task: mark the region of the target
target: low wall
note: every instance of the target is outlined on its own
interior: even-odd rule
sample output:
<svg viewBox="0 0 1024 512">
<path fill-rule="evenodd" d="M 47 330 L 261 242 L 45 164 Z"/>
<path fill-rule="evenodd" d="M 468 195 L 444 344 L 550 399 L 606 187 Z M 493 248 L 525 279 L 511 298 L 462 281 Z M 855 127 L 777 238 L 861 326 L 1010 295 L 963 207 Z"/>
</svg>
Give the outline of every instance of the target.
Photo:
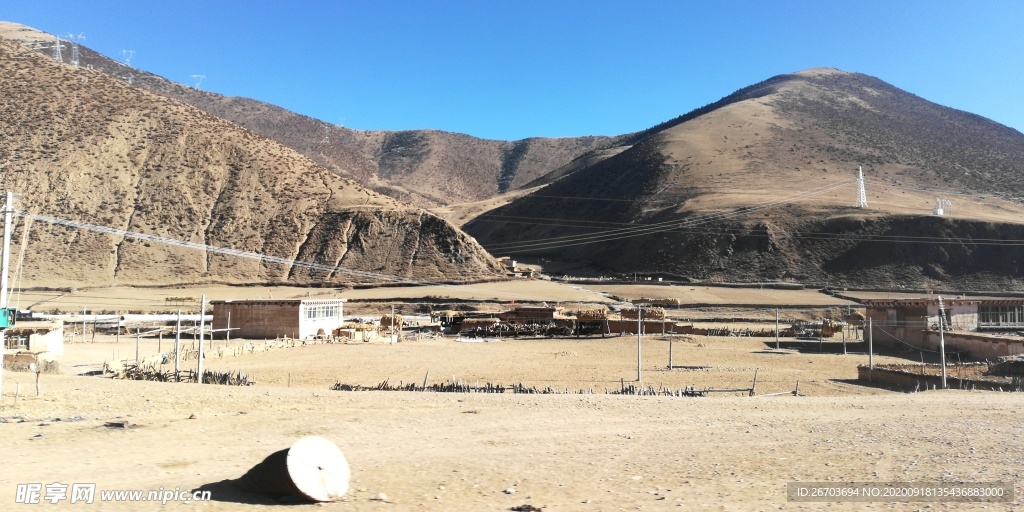
<svg viewBox="0 0 1024 512">
<path fill-rule="evenodd" d="M 955 351 L 964 352 L 974 359 L 989 360 L 995 360 L 1000 357 L 1024 354 L 1024 338 L 1016 337 L 997 338 L 993 337 L 960 332 L 945 332 L 943 336 L 947 351 Z M 927 349 L 938 350 L 940 346 L 939 332 L 927 331 L 924 336 Z"/>
<path fill-rule="evenodd" d="M 658 335 L 663 333 L 688 334 L 692 333 L 693 329 L 692 325 L 683 325 L 653 320 L 643 320 L 643 334 Z M 606 324 L 608 330 L 608 334 L 637 334 L 638 321 L 634 319 L 632 320 L 608 320 Z"/>
<path fill-rule="evenodd" d="M 905 391 L 918 390 L 941 389 L 942 385 L 941 375 L 920 374 L 921 365 L 875 365 L 873 371 L 866 365 L 859 365 L 858 370 L 858 380 L 880 384 L 896 386 Z M 956 389 L 1002 391 L 1021 391 L 1020 386 L 1015 386 L 1008 382 L 963 378 L 965 379 L 956 378 L 951 376 L 954 367 L 951 365 L 947 367 L 947 384 L 950 389 Z M 927 365 L 936 369 L 939 365 Z"/>
</svg>

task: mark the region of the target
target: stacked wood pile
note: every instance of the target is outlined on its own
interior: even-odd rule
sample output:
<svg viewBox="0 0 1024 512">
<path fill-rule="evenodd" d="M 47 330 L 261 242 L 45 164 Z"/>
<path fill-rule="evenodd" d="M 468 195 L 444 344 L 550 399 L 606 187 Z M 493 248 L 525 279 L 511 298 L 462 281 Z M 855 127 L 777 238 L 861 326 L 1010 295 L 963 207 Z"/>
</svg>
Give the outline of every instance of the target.
<svg viewBox="0 0 1024 512">
<path fill-rule="evenodd" d="M 403 325 L 403 317 L 400 315 L 390 315 L 386 314 L 381 317 L 380 322 L 380 329 L 390 329 L 392 325 L 392 320 L 395 328 L 397 330 L 401 329 Z"/>
<path fill-rule="evenodd" d="M 340 327 L 334 330 L 332 334 L 337 337 L 345 336 L 342 331 L 346 330 L 365 331 L 370 331 L 377 330 L 376 326 L 368 323 L 350 322 L 346 322 Z"/>
<path fill-rule="evenodd" d="M 129 380 L 139 380 L 168 382 L 175 381 L 174 371 L 161 371 L 160 369 L 149 366 L 130 364 L 124 365 L 124 371 L 119 374 L 115 374 L 117 378 Z"/>
<path fill-rule="evenodd" d="M 605 308 L 596 308 L 592 309 L 581 309 L 576 312 L 576 318 L 581 321 L 588 321 L 603 320 L 608 318 L 608 310 Z"/>
<path fill-rule="evenodd" d="M 733 329 L 726 327 L 724 328 L 692 328 L 689 334 L 700 335 L 726 337 L 775 337 L 775 332 L 774 328 L 757 330 L 749 329 Z M 780 330 L 779 335 L 783 337 L 791 337 L 793 330 Z"/>
<path fill-rule="evenodd" d="M 208 384 L 233 385 L 238 386 L 250 386 L 256 384 L 255 380 L 250 379 L 248 375 L 241 371 L 232 374 L 230 371 L 226 372 L 206 371 L 203 376 L 203 383 Z"/>
<path fill-rule="evenodd" d="M 639 304 L 655 306 L 671 307 L 678 308 L 682 302 L 677 298 L 641 298 L 632 300 L 630 301 L 634 304 Z"/>
<path fill-rule="evenodd" d="M 642 308 L 643 319 L 648 320 L 659 320 L 665 318 L 665 309 L 658 307 L 654 307 L 650 308 Z M 621 310 L 620 314 L 623 319 L 631 319 L 636 320 L 638 317 L 638 309 L 634 308 L 626 308 Z"/>
<path fill-rule="evenodd" d="M 104 373 L 112 373 L 114 378 L 126 380 L 137 380 L 167 382 L 196 382 L 196 372 L 192 370 L 179 371 L 176 376 L 173 370 L 163 370 L 158 367 L 124 361 L 105 362 Z M 257 383 L 244 373 L 240 371 L 235 373 L 230 372 L 205 371 L 202 381 L 207 384 L 233 385 L 244 386 L 253 385 Z"/>
</svg>

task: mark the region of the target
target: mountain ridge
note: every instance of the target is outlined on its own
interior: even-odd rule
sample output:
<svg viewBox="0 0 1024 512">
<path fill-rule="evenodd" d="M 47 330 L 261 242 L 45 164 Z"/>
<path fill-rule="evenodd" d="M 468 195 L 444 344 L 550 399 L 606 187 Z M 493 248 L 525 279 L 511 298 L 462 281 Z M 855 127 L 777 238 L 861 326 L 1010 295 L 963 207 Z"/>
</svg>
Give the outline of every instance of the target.
<svg viewBox="0 0 1024 512">
<path fill-rule="evenodd" d="M 963 197 L 955 202 L 957 219 L 944 218 L 921 226 L 938 239 L 954 224 L 969 231 L 966 221 L 1012 225 L 1024 210 L 1016 192 L 1024 186 L 1024 134 L 969 113 L 931 103 L 870 76 L 827 68 L 815 68 L 770 78 L 625 140 L 620 152 L 597 158 L 550 181 L 548 186 L 467 222 L 463 227 L 494 254 L 590 262 L 596 272 L 665 274 L 700 280 L 804 279 L 819 283 L 838 282 L 876 284 L 881 274 L 864 278 L 836 263 L 858 248 L 860 231 L 829 219 L 872 219 L 906 235 L 898 226 L 910 219 L 930 215 L 936 196 Z M 907 255 L 889 251 L 897 259 L 889 264 L 914 285 L 946 279 L 962 284 L 999 282 L 979 267 L 965 274 L 948 261 L 966 261 L 968 253 L 1003 252 L 982 258 L 985 262 L 1018 257 L 1011 246 L 994 247 L 955 243 L 945 249 L 958 255 L 935 267 Z M 862 166 L 868 181 L 869 209 L 853 208 L 856 191 L 853 178 Z M 854 239 L 844 245 L 802 239 L 822 225 L 830 237 Z M 1004 265 L 1002 285 L 1016 285 L 1023 277 L 1014 265 Z M 609 230 L 632 226 L 632 235 Z M 688 232 L 699 227 L 715 236 Z M 776 203 L 769 211 L 758 205 Z"/>
<path fill-rule="evenodd" d="M 81 64 L 122 79 L 132 76 L 132 84 L 158 94 L 189 103 L 207 112 L 235 123 L 292 148 L 338 174 L 355 180 L 362 185 L 416 206 L 426 208 L 485 199 L 518 187 L 543 175 L 589 150 L 616 142 L 618 137 L 592 136 L 556 138 L 533 137 L 512 141 L 487 140 L 459 133 L 436 130 L 360 131 L 334 125 L 253 99 L 227 96 L 200 90 L 170 81 L 158 75 L 129 67 L 83 46 L 79 46 Z M 0 36 L 19 41 L 32 41 L 55 37 L 25 26 L 9 22 L 0 22 Z"/>
<path fill-rule="evenodd" d="M 339 285 L 400 280 L 459 282 L 500 278 L 501 267 L 467 235 L 428 212 L 365 189 L 281 145 L 244 128 L 177 101 L 138 88 L 94 70 L 60 63 L 11 41 L 0 39 L 0 139 L 1 186 L 21 194 L 20 209 L 132 232 L 142 232 L 203 245 L 223 247 L 325 265 L 335 270 L 312 272 L 212 252 L 161 246 L 123 235 L 115 236 L 37 222 L 21 224 L 14 238 L 24 237 L 34 250 L 26 251 L 22 279 L 36 286 L 80 286 L 120 284 L 176 284 L 202 282 Z"/>
</svg>

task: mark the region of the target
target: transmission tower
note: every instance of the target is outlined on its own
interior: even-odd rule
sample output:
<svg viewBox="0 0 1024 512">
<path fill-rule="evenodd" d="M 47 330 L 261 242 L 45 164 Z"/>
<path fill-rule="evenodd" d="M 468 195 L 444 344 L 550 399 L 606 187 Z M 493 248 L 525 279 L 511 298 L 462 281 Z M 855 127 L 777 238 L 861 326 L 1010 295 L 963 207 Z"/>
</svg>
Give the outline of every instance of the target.
<svg viewBox="0 0 1024 512">
<path fill-rule="evenodd" d="M 193 74 L 195 75 L 191 75 L 191 78 L 195 80 L 195 83 L 194 88 L 198 90 L 199 90 L 202 82 L 206 77 L 205 75 L 199 74 Z"/>
<path fill-rule="evenodd" d="M 858 168 L 857 189 L 857 202 L 856 207 L 861 208 L 867 208 L 868 206 L 866 195 L 865 182 L 861 166 Z"/>
<path fill-rule="evenodd" d="M 52 58 L 58 62 L 63 63 L 62 50 L 63 45 L 61 40 L 58 37 L 54 42 L 54 44 L 51 49 L 52 51 Z"/>
<path fill-rule="evenodd" d="M 125 64 L 127 67 L 131 67 L 131 66 L 130 62 L 135 53 L 135 50 L 122 50 L 122 55 L 124 56 L 125 60 Z"/>
<path fill-rule="evenodd" d="M 948 213 L 949 213 L 952 205 L 951 201 L 945 198 L 937 198 L 936 208 L 932 211 L 935 216 L 943 216 Z"/>
<path fill-rule="evenodd" d="M 71 44 L 72 50 L 71 59 L 70 63 L 74 66 L 78 68 L 80 60 L 79 45 L 81 41 L 85 39 L 84 34 L 80 33 L 77 37 L 73 34 L 68 34 L 68 39 Z"/>
</svg>

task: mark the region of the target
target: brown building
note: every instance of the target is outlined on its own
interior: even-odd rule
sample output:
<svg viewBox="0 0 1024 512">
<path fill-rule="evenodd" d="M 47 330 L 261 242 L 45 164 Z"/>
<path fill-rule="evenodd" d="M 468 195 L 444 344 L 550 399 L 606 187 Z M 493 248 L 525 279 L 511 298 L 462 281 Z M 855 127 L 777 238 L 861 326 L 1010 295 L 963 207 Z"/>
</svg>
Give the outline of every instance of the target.
<svg viewBox="0 0 1024 512">
<path fill-rule="evenodd" d="M 213 308 L 213 330 L 218 331 L 230 328 L 231 337 L 250 339 L 268 339 L 282 337 L 309 339 L 321 334 L 329 335 L 343 324 L 343 305 L 346 299 L 307 299 L 272 300 L 223 300 L 211 301 Z"/>
<path fill-rule="evenodd" d="M 563 314 L 564 308 L 560 307 L 540 306 L 516 306 L 511 310 L 499 313 L 498 317 L 504 322 L 508 323 L 529 324 L 542 324 L 547 325 L 555 323 L 557 319 L 563 321 L 570 319 Z"/>
<path fill-rule="evenodd" d="M 993 359 L 997 357 L 1024 353 L 1024 339 L 1016 335 L 1016 331 L 1024 330 L 1024 299 L 976 299 L 954 298 L 943 300 L 943 339 L 948 350 L 964 352 L 971 357 L 982 359 Z M 917 348 L 931 351 L 939 349 L 939 324 L 940 312 L 938 297 L 931 299 L 913 299 L 891 300 L 872 299 L 864 301 L 874 343 L 901 348 Z"/>
</svg>

